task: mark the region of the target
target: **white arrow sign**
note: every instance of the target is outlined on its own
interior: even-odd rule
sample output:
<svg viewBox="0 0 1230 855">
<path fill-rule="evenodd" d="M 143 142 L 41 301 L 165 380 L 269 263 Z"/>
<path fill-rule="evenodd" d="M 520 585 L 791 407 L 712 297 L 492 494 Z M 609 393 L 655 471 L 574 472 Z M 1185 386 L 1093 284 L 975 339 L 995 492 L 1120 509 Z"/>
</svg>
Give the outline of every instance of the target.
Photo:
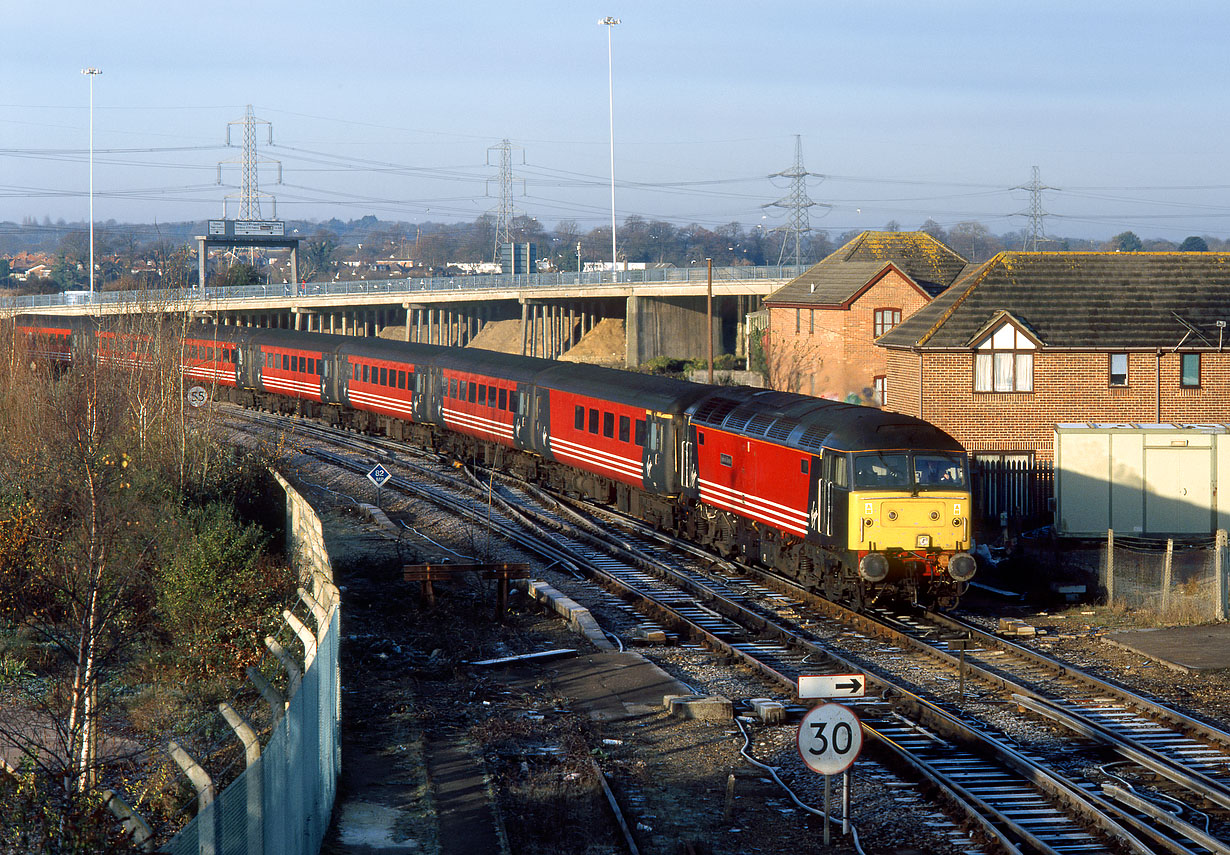
<svg viewBox="0 0 1230 855">
<path fill-rule="evenodd" d="M 862 674 L 843 674 L 839 675 L 799 675 L 798 680 L 798 698 L 803 699 L 818 699 L 863 697 L 865 693 L 866 677 Z"/>
<path fill-rule="evenodd" d="M 839 774 L 850 767 L 860 752 L 862 745 L 861 725 L 856 715 L 846 707 L 833 703 L 825 703 L 811 709 L 801 721 L 798 734 L 798 745 L 801 757 L 807 766 L 817 773 L 828 775 Z"/>
</svg>

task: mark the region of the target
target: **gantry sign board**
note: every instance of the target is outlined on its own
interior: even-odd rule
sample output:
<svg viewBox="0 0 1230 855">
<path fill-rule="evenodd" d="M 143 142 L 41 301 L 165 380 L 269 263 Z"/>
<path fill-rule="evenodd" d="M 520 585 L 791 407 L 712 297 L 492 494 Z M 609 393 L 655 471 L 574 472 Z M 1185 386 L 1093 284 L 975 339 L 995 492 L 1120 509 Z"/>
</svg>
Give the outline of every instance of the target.
<svg viewBox="0 0 1230 855">
<path fill-rule="evenodd" d="M 258 237 L 281 238 L 285 236 L 285 221 L 245 220 L 209 220 L 207 229 L 209 238 L 230 237 L 243 237 L 247 238 Z"/>
<path fill-rule="evenodd" d="M 865 674 L 854 674 L 824 675 L 799 675 L 798 680 L 798 690 L 797 697 L 801 699 L 834 699 L 864 697 L 866 682 Z"/>
<path fill-rule="evenodd" d="M 846 771 L 853 763 L 861 751 L 862 743 L 861 723 L 855 714 L 848 708 L 836 703 L 825 703 L 811 709 L 801 721 L 798 733 L 798 747 L 804 763 L 815 772 L 826 775 L 835 775 Z"/>
</svg>

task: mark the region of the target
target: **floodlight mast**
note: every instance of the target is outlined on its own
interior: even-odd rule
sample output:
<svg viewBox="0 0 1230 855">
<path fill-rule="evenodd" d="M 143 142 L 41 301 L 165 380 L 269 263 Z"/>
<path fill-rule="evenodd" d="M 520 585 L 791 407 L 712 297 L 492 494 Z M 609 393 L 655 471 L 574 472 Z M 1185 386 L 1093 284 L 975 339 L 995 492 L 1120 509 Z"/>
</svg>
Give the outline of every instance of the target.
<svg viewBox="0 0 1230 855">
<path fill-rule="evenodd" d="M 610 156 L 610 176 L 611 216 L 612 234 L 611 238 L 612 252 L 612 265 L 613 281 L 618 281 L 616 235 L 615 176 L 613 118 L 613 74 L 611 33 L 614 26 L 620 24 L 620 20 L 611 16 L 606 16 L 597 23 L 607 26 L 608 32 L 608 89 Z"/>
<path fill-rule="evenodd" d="M 90 301 L 93 302 L 95 273 L 94 256 L 94 245 L 93 172 L 93 101 L 94 77 L 102 73 L 98 68 L 91 67 L 81 70 L 82 74 L 87 76 L 89 80 L 89 219 L 89 291 Z"/>
</svg>

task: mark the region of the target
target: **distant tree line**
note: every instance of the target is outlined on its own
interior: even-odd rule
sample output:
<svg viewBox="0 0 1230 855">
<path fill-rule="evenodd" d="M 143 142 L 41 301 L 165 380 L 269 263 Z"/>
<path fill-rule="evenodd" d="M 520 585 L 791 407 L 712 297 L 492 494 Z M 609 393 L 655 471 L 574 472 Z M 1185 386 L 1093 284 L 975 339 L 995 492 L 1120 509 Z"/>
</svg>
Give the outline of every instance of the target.
<svg viewBox="0 0 1230 855">
<path fill-rule="evenodd" d="M 461 272 L 453 265 L 495 260 L 496 219 L 488 213 L 466 223 L 382 221 L 371 215 L 348 221 L 287 221 L 287 233 L 301 237 L 299 277 L 306 280 L 395 277 L 414 269 L 416 275 L 452 275 Z M 715 266 L 771 265 L 793 261 L 793 245 L 783 252 L 784 232 L 757 226 L 746 228 L 737 222 L 715 227 L 645 219 L 635 215 L 627 217 L 616 232 L 620 262 L 695 267 L 711 257 Z M 95 228 L 95 286 L 105 291 L 189 287 L 196 279 L 196 236 L 203 233 L 205 223 L 125 224 L 108 221 Z M 84 288 L 88 284 L 89 234 L 85 224 L 28 220 L 22 223 L 0 223 L 0 257 L 26 252 L 47 254 L 53 261 L 44 275 L 19 284 L 12 280 L 9 262 L 0 258 L 0 287 L 27 293 L 53 292 Z M 584 232 L 575 220 L 563 219 L 550 230 L 536 218 L 518 215 L 510 224 L 510 238 L 517 243 L 535 242 L 541 262 L 554 271 L 573 271 L 590 262 L 610 262 L 610 226 L 599 226 Z M 999 251 L 1030 248 L 1030 234 L 1023 229 L 996 235 L 978 221 L 959 222 L 948 228 L 929 218 L 918 226 L 973 263 L 987 260 Z M 1129 230 L 1104 241 L 1070 238 L 1046 238 L 1039 243 L 1039 250 L 1214 251 L 1230 249 L 1226 239 L 1191 235 L 1179 243 L 1161 239 L 1144 239 Z M 225 285 L 260 283 L 269 273 L 247 256 L 228 258 L 215 273 Z M 803 244 L 804 262 L 816 262 L 861 232 L 813 230 Z M 891 220 L 882 230 L 902 231 L 902 224 Z"/>
</svg>

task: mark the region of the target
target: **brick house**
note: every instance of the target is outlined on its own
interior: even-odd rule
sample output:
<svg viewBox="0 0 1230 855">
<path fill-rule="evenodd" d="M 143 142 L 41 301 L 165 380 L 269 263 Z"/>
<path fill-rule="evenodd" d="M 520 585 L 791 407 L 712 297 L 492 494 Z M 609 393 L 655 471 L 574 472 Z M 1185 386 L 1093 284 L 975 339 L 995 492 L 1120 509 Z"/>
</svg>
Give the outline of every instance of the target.
<svg viewBox="0 0 1230 855">
<path fill-rule="evenodd" d="M 967 261 L 924 232 L 864 232 L 763 300 L 769 316 L 769 371 L 771 387 L 827 398 L 880 405 L 885 399 L 887 356 L 873 341 L 913 314 L 949 286 L 967 266 Z"/>
<path fill-rule="evenodd" d="M 961 277 L 951 288 L 876 342 L 887 353 L 888 408 L 930 421 L 956 437 L 976 458 L 1043 462 L 1053 460 L 1054 426 L 1059 423 L 1230 423 L 1230 253 L 1126 253 L 1004 252 Z"/>
</svg>

